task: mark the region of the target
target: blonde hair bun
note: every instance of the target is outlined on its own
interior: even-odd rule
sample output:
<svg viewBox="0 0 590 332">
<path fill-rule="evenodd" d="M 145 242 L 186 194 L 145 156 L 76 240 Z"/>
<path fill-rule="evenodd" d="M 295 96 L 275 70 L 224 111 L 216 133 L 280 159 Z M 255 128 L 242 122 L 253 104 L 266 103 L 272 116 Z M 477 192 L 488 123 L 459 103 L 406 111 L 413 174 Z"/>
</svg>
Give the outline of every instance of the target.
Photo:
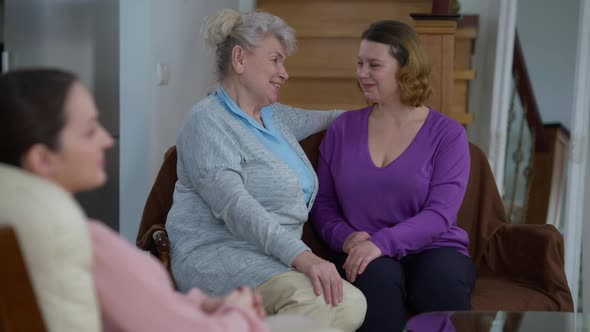
<svg viewBox="0 0 590 332">
<path fill-rule="evenodd" d="M 225 40 L 232 32 L 235 26 L 238 24 L 242 17 L 240 13 L 232 9 L 222 9 L 212 16 L 207 18 L 205 24 L 205 40 L 208 45 L 215 48 Z"/>
</svg>

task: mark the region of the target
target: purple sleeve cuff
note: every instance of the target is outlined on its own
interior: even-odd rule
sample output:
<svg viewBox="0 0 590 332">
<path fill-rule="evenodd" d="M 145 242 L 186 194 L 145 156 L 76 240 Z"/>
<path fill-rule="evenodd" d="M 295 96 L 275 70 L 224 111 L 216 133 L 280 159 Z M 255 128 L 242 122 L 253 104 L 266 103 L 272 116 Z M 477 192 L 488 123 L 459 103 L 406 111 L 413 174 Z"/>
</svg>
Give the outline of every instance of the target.
<svg viewBox="0 0 590 332">
<path fill-rule="evenodd" d="M 392 237 L 392 234 L 389 234 L 388 229 L 382 229 L 372 235 L 369 239 L 372 242 L 381 250 L 383 256 L 386 256 L 398 259 L 404 256 L 398 252 L 400 251 Z"/>
<path fill-rule="evenodd" d="M 343 247 L 344 243 L 349 236 L 357 230 L 355 230 L 345 222 L 343 221 L 334 228 L 334 236 L 332 239 L 332 249 L 339 252 L 343 252 Z"/>
</svg>

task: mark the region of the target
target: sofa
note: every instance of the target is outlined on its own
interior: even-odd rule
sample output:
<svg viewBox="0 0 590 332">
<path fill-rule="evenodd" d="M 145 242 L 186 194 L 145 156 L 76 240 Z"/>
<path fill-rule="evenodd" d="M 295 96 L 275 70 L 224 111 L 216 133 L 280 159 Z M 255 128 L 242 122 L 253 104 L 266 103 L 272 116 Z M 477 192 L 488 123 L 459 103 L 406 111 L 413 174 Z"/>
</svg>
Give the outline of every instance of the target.
<svg viewBox="0 0 590 332">
<path fill-rule="evenodd" d="M 478 275 L 472 297 L 472 310 L 543 311 L 573 311 L 573 302 L 564 270 L 564 250 L 563 237 L 553 225 L 514 225 L 507 222 L 502 201 L 487 159 L 482 150 L 470 143 L 471 171 L 466 194 L 458 215 L 458 225 L 468 233 L 470 240 L 468 250 L 476 266 Z M 166 217 L 171 205 L 176 179 L 176 150 L 174 146 L 166 152 L 163 163 L 145 205 L 137 237 L 137 244 L 139 248 L 150 252 L 161 260 L 170 272 L 169 255 L 170 246 L 165 227 Z M 304 227 L 302 240 L 317 254 L 327 258 L 327 248 L 315 232 L 309 221 Z M 321 132 L 299 142 L 314 166 L 317 164 L 319 145 L 326 133 Z"/>
</svg>

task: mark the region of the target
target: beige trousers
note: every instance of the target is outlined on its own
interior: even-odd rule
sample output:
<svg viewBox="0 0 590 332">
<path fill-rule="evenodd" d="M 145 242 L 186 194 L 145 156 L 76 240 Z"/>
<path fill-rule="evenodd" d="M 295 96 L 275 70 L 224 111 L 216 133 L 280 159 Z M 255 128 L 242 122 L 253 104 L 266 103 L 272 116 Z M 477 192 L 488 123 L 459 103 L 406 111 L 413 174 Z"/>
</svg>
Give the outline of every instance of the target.
<svg viewBox="0 0 590 332">
<path fill-rule="evenodd" d="M 305 275 L 296 271 L 290 271 L 273 277 L 257 287 L 257 291 L 262 295 L 265 309 L 268 315 L 283 314 L 291 314 L 312 317 L 319 327 L 331 327 L 339 329 L 345 332 L 353 332 L 362 324 L 366 311 L 366 301 L 364 295 L 354 286 L 343 279 L 343 300 L 338 306 L 326 305 L 323 295 L 316 296 L 309 278 Z"/>
<path fill-rule="evenodd" d="M 266 322 L 269 326 L 272 332 L 341 332 L 343 331 L 334 328 L 320 327 L 312 318 L 304 316 L 299 315 L 283 314 L 276 315 L 270 316 L 266 319 Z"/>
</svg>

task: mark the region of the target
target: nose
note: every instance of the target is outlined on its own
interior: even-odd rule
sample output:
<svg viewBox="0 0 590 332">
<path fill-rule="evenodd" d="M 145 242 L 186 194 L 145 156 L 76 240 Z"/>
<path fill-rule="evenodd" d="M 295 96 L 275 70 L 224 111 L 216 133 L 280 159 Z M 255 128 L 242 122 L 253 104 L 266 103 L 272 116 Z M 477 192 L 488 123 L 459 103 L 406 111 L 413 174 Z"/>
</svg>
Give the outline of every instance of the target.
<svg viewBox="0 0 590 332">
<path fill-rule="evenodd" d="M 101 129 L 103 133 L 103 145 L 105 149 L 111 148 L 114 144 L 114 140 L 110 133 L 103 127 L 101 127 Z"/>
<path fill-rule="evenodd" d="M 365 77 L 367 76 L 367 72 L 366 67 L 363 63 L 363 65 L 359 64 L 358 66 L 357 64 L 357 76 L 360 77 Z"/>
<path fill-rule="evenodd" d="M 280 70 L 279 77 L 281 77 L 285 82 L 289 77 L 289 76 L 284 65 L 281 66 L 281 72 Z"/>
</svg>

